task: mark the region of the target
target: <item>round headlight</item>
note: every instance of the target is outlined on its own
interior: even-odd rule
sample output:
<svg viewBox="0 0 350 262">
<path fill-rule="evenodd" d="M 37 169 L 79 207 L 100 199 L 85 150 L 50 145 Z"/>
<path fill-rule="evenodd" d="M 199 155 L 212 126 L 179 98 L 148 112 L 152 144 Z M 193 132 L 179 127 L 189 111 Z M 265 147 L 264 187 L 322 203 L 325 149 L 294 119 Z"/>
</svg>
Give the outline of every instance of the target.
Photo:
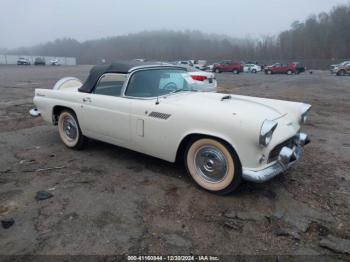
<svg viewBox="0 0 350 262">
<path fill-rule="evenodd" d="M 278 124 L 279 123 L 269 120 L 265 120 L 261 128 L 259 138 L 259 144 L 266 147 L 271 142 L 273 134 Z"/>
</svg>

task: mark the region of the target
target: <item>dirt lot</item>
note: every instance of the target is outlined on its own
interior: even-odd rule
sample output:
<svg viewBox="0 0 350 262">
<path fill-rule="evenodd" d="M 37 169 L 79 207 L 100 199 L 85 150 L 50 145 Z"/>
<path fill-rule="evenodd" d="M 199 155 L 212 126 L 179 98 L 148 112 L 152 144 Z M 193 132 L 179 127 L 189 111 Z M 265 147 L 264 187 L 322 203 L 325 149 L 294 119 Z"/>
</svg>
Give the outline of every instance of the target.
<svg viewBox="0 0 350 262">
<path fill-rule="evenodd" d="M 62 76 L 75 76 L 85 80 L 90 66 L 68 67 L 0 67 L 0 219 L 15 218 L 15 224 L 9 229 L 0 228 L 0 254 L 200 254 L 304 254 L 309 255 L 326 254 L 342 260 L 350 260 L 350 77 L 336 77 L 322 71 L 297 76 L 252 74 L 222 74 L 217 76 L 221 91 L 232 93 L 307 102 L 313 105 L 309 123 L 305 127 L 305 131 L 311 135 L 312 142 L 306 149 L 302 161 L 286 174 L 262 185 L 244 183 L 235 194 L 225 197 L 213 195 L 198 188 L 187 176 L 183 167 L 104 143 L 92 141 L 84 151 L 73 151 L 66 148 L 60 141 L 56 128 L 45 123 L 39 118 L 33 118 L 27 113 L 32 106 L 33 89 L 38 88 L 50 88 Z M 34 199 L 35 193 L 40 190 L 47 190 L 55 196 L 40 203 Z M 39 169 L 57 167 L 59 168 L 45 171 Z"/>
</svg>

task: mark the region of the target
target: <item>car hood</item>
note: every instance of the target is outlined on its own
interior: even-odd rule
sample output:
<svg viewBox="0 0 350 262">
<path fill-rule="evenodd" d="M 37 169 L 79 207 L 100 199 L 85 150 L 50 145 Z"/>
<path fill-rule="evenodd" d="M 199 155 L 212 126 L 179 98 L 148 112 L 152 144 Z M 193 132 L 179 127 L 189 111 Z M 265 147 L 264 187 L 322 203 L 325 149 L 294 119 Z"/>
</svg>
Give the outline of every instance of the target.
<svg viewBox="0 0 350 262">
<path fill-rule="evenodd" d="M 227 114 L 231 115 L 233 114 L 244 119 L 255 119 L 260 121 L 269 120 L 276 120 L 289 114 L 292 113 L 300 115 L 301 107 L 304 104 L 278 100 L 244 96 L 226 94 L 216 93 L 189 92 L 178 94 L 169 96 L 164 102 L 170 104 L 175 104 L 189 111 L 200 112 L 209 115 Z"/>
</svg>

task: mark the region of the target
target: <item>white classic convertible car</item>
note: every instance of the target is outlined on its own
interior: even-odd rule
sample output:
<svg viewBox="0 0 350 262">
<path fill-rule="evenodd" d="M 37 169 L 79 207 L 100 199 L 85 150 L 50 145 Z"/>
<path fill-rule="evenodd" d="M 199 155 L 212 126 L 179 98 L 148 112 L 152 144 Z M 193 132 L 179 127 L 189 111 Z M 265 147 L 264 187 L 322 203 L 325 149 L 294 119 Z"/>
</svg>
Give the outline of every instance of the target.
<svg viewBox="0 0 350 262">
<path fill-rule="evenodd" d="M 59 135 L 66 146 L 75 149 L 81 149 L 89 137 L 100 140 L 172 162 L 183 159 L 188 172 L 196 183 L 206 190 L 221 194 L 228 194 L 237 188 L 242 179 L 259 183 L 266 181 L 284 172 L 300 159 L 304 147 L 309 141 L 308 136 L 301 132 L 301 126 L 306 120 L 310 105 L 301 103 L 226 94 L 198 92 L 198 83 L 183 67 L 158 63 L 126 63 L 122 62 L 104 66 L 95 66 L 84 84 L 76 78 L 65 78 L 58 81 L 52 90 L 36 88 L 34 101 L 44 120 L 58 126 Z"/>
</svg>

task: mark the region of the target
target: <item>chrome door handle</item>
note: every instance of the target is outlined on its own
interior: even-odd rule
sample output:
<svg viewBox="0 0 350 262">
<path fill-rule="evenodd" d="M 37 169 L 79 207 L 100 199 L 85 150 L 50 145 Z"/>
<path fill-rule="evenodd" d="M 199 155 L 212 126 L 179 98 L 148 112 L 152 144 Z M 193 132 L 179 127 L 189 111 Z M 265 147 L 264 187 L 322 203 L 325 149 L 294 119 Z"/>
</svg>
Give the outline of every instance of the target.
<svg viewBox="0 0 350 262">
<path fill-rule="evenodd" d="M 86 97 L 81 100 L 84 102 L 91 102 L 92 101 L 90 97 Z"/>
</svg>

